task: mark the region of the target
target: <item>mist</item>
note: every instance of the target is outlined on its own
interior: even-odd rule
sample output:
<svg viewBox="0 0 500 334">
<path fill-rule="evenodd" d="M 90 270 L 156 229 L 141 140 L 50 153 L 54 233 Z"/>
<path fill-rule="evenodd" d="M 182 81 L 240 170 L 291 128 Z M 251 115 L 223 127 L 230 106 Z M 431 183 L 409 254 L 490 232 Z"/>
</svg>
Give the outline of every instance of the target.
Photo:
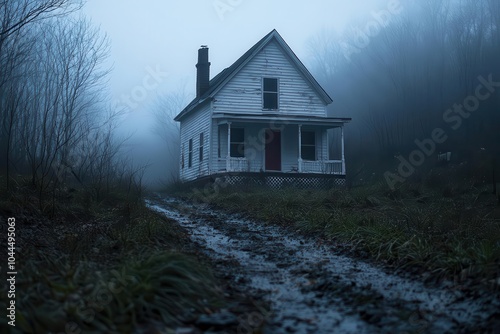
<svg viewBox="0 0 500 334">
<path fill-rule="evenodd" d="M 477 173 L 476 178 L 485 178 L 494 169 L 493 162 L 498 154 L 498 95 L 493 92 L 476 106 L 472 105 L 473 112 L 454 110 L 466 100 L 484 80 L 493 80 L 493 89 L 499 73 L 496 57 L 498 53 L 498 5 L 491 1 L 447 1 L 382 1 L 370 4 L 368 8 L 362 3 L 352 6 L 349 20 L 338 23 L 339 11 L 332 13 L 332 20 L 317 24 L 315 30 L 308 28 L 308 34 L 298 34 L 284 26 L 282 32 L 288 42 L 335 101 L 329 107 L 330 116 L 351 117 L 353 120 L 346 129 L 348 179 L 355 184 L 363 181 L 386 180 L 402 163 L 407 164 L 414 149 L 422 151 L 424 158 L 418 153 L 411 158 L 418 159 L 413 178 L 435 167 L 439 153 L 451 152 L 453 162 L 470 164 L 468 173 Z M 128 153 L 134 160 L 148 163 L 147 184 L 154 187 L 174 180 L 179 163 L 178 142 L 175 138 L 178 128 L 172 118 L 194 97 L 195 49 L 202 43 L 211 43 L 212 77 L 235 60 L 261 36 L 251 33 L 247 38 L 239 39 L 236 47 L 213 41 L 213 36 L 203 38 L 193 33 L 197 42 L 182 48 L 186 54 L 178 67 L 164 62 L 156 67 L 167 73 L 174 73 L 182 84 L 175 87 L 172 76 L 162 82 L 131 110 L 125 105 L 127 111 L 121 131 L 133 134 L 129 140 L 138 148 L 145 147 L 153 153 L 148 155 L 142 148 L 136 158 L 133 150 Z M 233 14 L 251 18 L 253 9 L 246 5 L 224 12 L 225 24 L 232 26 Z M 446 140 L 432 144 L 427 141 L 435 129 L 443 129 Z M 416 143 L 428 143 L 428 149 L 421 150 Z"/>
<path fill-rule="evenodd" d="M 499 153 L 498 79 L 500 75 L 498 61 L 500 7 L 495 1 L 443 1 L 381 1 L 368 6 L 363 1 L 332 12 L 332 20 L 316 22 L 304 32 L 297 33 L 296 27 L 290 28 L 287 20 L 276 22 L 285 38 L 335 101 L 329 107 L 330 116 L 349 117 L 353 120 L 346 129 L 348 179 L 354 183 L 374 179 L 400 183 L 406 178 L 394 173 L 402 164 L 415 171 L 411 176 L 415 177 L 432 169 L 439 154 L 451 152 L 451 160 L 457 163 L 468 163 L 469 172 L 483 179 L 494 170 L 494 162 Z M 97 113 L 100 117 L 114 122 L 108 128 L 117 148 L 115 159 L 127 161 L 135 168 L 143 170 L 143 180 L 148 186 L 156 189 L 176 180 L 179 166 L 179 153 L 178 125 L 172 120 L 194 96 L 195 50 L 202 43 L 211 43 L 211 78 L 230 64 L 261 37 L 260 32 L 275 26 L 269 21 L 253 32 L 231 37 L 224 31 L 222 40 L 217 36 L 221 25 L 233 26 L 238 18 L 251 21 L 257 6 L 246 3 L 231 8 L 212 6 L 209 16 L 218 18 L 210 28 L 211 34 L 199 33 L 199 26 L 195 24 L 183 34 L 166 33 L 166 42 L 151 40 L 151 53 L 133 50 L 125 57 L 121 51 L 124 46 L 118 37 L 117 25 L 97 14 L 98 3 L 90 2 L 80 9 L 90 14 L 85 27 L 97 37 L 89 36 L 88 43 L 100 42 L 101 53 L 94 56 L 101 69 L 92 68 L 95 84 L 89 82 L 89 92 L 81 95 L 87 102 L 85 109 Z M 11 106 L 3 108 L 2 136 L 5 170 L 26 170 L 25 157 L 12 151 L 12 143 L 28 139 L 11 138 L 13 130 L 24 119 L 8 112 L 14 106 L 4 99 Z M 15 36 L 16 51 L 24 43 L 31 43 L 27 34 Z M 308 7 L 304 19 L 330 8 Z M 74 10 L 69 15 L 67 21 L 81 20 L 81 12 Z M 144 59 L 129 69 L 122 67 L 140 59 L 142 54 Z M 99 23 L 107 30 L 107 34 L 91 26 Z M 5 83 L 14 83 L 9 76 L 3 75 Z M 18 56 L 19 64 L 28 64 L 23 59 Z M 301 4 L 293 10 L 305 10 Z M 179 38 L 183 38 L 182 45 L 176 45 Z M 433 132 L 441 138 L 433 140 Z M 11 88 L 4 88 L 4 97 Z M 482 95 L 475 98 L 476 90 Z M 188 35 L 192 43 L 185 42 Z"/>
<path fill-rule="evenodd" d="M 500 7 L 496 1 L 402 1 L 393 13 L 388 8 L 381 16 L 373 15 L 363 22 L 353 23 L 341 34 L 329 31 L 320 32 L 310 40 L 310 52 L 315 59 L 311 64 L 313 72 L 335 99 L 329 110 L 332 115 L 347 114 L 354 119 L 347 129 L 347 147 L 352 181 L 362 183 L 374 178 L 380 180 L 396 171 L 401 164 L 414 171 L 409 177 L 419 179 L 438 164 L 438 154 L 451 151 L 451 162 L 468 165 L 462 172 L 480 181 L 490 183 L 495 161 L 499 154 L 499 86 L 500 76 L 498 58 L 500 53 L 499 32 Z M 406 178 L 397 178 L 394 184 L 401 184 Z"/>
<path fill-rule="evenodd" d="M 381 332 L 496 333 L 500 327 L 500 175 L 500 0 L 382 0 L 254 1 L 236 0 L 150 1 L 112 0 L 0 0 L 0 227 L 1 265 L 8 278 L 2 285 L 0 332 L 53 333 L 376 333 Z"/>
</svg>

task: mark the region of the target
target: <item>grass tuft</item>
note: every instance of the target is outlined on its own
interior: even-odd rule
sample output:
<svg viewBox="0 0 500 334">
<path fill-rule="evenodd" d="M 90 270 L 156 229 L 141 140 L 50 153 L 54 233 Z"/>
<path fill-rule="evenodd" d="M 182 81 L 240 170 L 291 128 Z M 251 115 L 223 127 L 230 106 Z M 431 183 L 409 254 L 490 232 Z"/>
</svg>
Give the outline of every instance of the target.
<svg viewBox="0 0 500 334">
<path fill-rule="evenodd" d="M 470 277 L 486 282 L 500 274 L 500 223 L 495 195 L 486 195 L 485 187 L 476 187 L 472 184 L 457 185 L 447 183 L 454 196 L 442 196 L 442 190 L 428 186 L 424 183 L 414 184 L 409 182 L 394 191 L 388 191 L 382 183 L 350 189 L 316 190 L 278 190 L 253 188 L 244 192 L 228 188 L 209 198 L 196 198 L 200 192 L 185 190 L 180 195 L 195 200 L 201 200 L 228 210 L 245 214 L 271 224 L 276 224 L 306 234 L 318 236 L 344 244 L 349 244 L 352 250 L 365 253 L 376 260 L 391 264 L 397 267 L 430 272 L 432 277 L 453 279 Z"/>
</svg>

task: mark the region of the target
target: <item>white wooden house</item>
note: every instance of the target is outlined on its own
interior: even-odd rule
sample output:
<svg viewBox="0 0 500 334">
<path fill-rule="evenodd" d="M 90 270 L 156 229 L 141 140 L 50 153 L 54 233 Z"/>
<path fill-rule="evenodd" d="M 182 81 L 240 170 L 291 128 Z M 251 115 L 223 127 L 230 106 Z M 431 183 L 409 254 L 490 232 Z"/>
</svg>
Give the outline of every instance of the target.
<svg viewBox="0 0 500 334">
<path fill-rule="evenodd" d="M 333 101 L 293 52 L 276 30 L 272 30 L 234 63 L 210 80 L 208 53 L 208 47 L 202 46 L 198 52 L 196 96 L 174 119 L 180 123 L 181 148 L 180 171 L 180 181 L 193 181 L 201 178 L 222 176 L 233 182 L 254 177 L 257 181 L 271 177 L 274 184 L 292 180 L 318 180 L 323 184 L 326 177 L 342 184 L 346 173 L 344 153 L 343 126 L 350 118 L 327 117 L 327 106 Z M 332 160 L 329 156 L 329 134 L 332 128 L 340 131 L 338 159 Z"/>
</svg>

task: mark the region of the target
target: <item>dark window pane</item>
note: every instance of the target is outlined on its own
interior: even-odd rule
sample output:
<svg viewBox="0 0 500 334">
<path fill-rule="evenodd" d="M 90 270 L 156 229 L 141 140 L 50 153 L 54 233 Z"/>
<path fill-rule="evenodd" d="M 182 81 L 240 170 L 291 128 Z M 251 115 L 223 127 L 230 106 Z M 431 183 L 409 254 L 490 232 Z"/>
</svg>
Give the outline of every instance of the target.
<svg viewBox="0 0 500 334">
<path fill-rule="evenodd" d="M 303 145 L 315 145 L 315 132 L 307 131 L 303 131 L 302 133 L 302 137 L 301 141 Z"/>
<path fill-rule="evenodd" d="M 188 155 L 188 167 L 192 167 L 192 163 L 193 147 L 193 140 L 191 139 L 189 140 Z"/>
<path fill-rule="evenodd" d="M 245 157 L 244 146 L 244 144 L 242 143 L 231 143 L 231 157 Z"/>
<path fill-rule="evenodd" d="M 241 156 L 242 157 L 246 156 L 245 155 L 245 148 L 244 143 L 242 143 L 238 145 L 237 150 L 237 154 Z"/>
<path fill-rule="evenodd" d="M 203 148 L 204 142 L 203 133 L 200 133 L 200 138 L 199 155 L 199 160 L 202 161 L 203 161 Z"/>
<path fill-rule="evenodd" d="M 277 92 L 278 90 L 278 80 L 274 78 L 264 78 L 264 81 L 263 86 L 264 92 Z"/>
<path fill-rule="evenodd" d="M 235 128 L 231 129 L 231 136 L 230 141 L 233 142 L 244 142 L 244 129 L 242 128 Z"/>
<path fill-rule="evenodd" d="M 274 110 L 278 109 L 278 79 L 274 78 L 263 78 L 263 108 L 265 109 L 269 109 Z"/>
<path fill-rule="evenodd" d="M 315 147 L 313 146 L 303 146 L 302 149 L 302 159 L 305 160 L 316 160 L 315 153 Z"/>
<path fill-rule="evenodd" d="M 221 139 L 222 141 L 221 134 L 221 127 L 218 127 L 218 143 L 217 147 L 218 153 L 218 158 L 221 158 Z"/>
<path fill-rule="evenodd" d="M 264 101 L 263 105 L 264 109 L 278 109 L 278 95 L 275 93 L 264 93 Z"/>
<path fill-rule="evenodd" d="M 245 142 L 244 133 L 244 129 L 242 128 L 233 128 L 231 129 L 230 150 L 231 148 L 230 155 L 232 157 L 242 157 L 246 156 L 244 151 L 245 147 L 244 140 Z"/>
<path fill-rule="evenodd" d="M 305 160 L 316 160 L 316 149 L 315 142 L 316 136 L 314 131 L 302 131 L 301 136 L 301 147 L 302 159 Z"/>
</svg>

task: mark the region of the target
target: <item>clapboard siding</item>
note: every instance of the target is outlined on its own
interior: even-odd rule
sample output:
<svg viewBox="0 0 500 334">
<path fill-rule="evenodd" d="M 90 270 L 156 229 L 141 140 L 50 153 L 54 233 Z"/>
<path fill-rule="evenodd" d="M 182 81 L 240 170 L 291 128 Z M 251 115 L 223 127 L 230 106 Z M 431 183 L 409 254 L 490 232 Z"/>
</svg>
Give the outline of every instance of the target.
<svg viewBox="0 0 500 334">
<path fill-rule="evenodd" d="M 316 161 L 302 161 L 300 172 L 307 173 L 329 173 L 334 163 L 324 162 L 329 159 L 329 136 L 326 128 L 340 125 L 343 121 L 327 117 L 326 107 L 332 100 L 310 75 L 276 31 L 273 30 L 227 69 L 210 81 L 209 87 L 203 92 L 197 92 L 197 96 L 175 119 L 181 122 L 181 161 L 180 176 L 182 181 L 191 181 L 210 175 L 218 175 L 226 172 L 231 173 L 249 172 L 264 175 L 266 163 L 266 129 L 275 129 L 277 124 L 274 120 L 281 115 L 289 116 L 277 123 L 281 124 L 281 172 L 287 175 L 299 173 L 299 125 L 303 131 L 315 131 Z M 244 128 L 245 158 L 228 158 L 228 122 L 232 130 L 236 128 Z M 263 78 L 278 78 L 278 110 L 263 110 Z M 199 161 L 200 133 L 204 134 L 203 161 Z M 190 138 L 193 142 L 192 155 L 192 166 L 188 167 Z M 199 58 L 199 65 L 209 66 L 208 59 Z M 323 118 L 326 123 L 318 123 L 317 117 Z M 202 55 L 207 52 L 202 48 L 198 53 Z M 247 117 L 248 113 L 262 117 Z M 200 78 L 208 80 L 208 74 Z"/>
<path fill-rule="evenodd" d="M 199 177 L 209 175 L 210 143 L 210 137 L 211 109 L 210 104 L 208 104 L 196 112 L 189 115 L 180 123 L 181 146 L 180 177 L 182 181 L 186 181 L 193 180 Z M 188 168 L 189 151 L 189 140 L 193 139 L 193 147 L 192 166 Z M 203 161 L 200 162 L 199 158 L 200 144 L 200 133 L 204 133 L 203 157 Z M 181 165 L 184 160 L 184 167 Z"/>
<path fill-rule="evenodd" d="M 265 149 L 264 134 L 265 130 L 269 128 L 265 123 L 259 124 L 237 123 L 232 123 L 231 128 L 245 128 L 245 156 L 250 162 L 252 171 L 265 170 Z M 298 125 L 288 125 L 281 129 L 281 157 L 282 167 L 281 171 L 286 172 L 298 171 Z M 211 173 L 225 172 L 226 166 L 225 162 L 227 157 L 227 124 L 218 125 L 215 121 L 212 126 L 211 135 L 213 139 L 211 148 L 213 165 Z M 317 160 L 328 160 L 327 131 L 324 129 L 317 129 L 310 127 L 305 127 L 302 131 L 315 131 L 316 135 L 316 154 Z M 220 157 L 219 154 L 219 145 L 220 147 Z"/>
<path fill-rule="evenodd" d="M 283 49 L 273 40 L 248 63 L 215 95 L 214 106 L 214 112 L 262 113 L 262 77 L 279 78 L 279 113 L 317 115 L 326 116 L 326 106 L 315 91 L 308 83 L 285 54 Z"/>
<path fill-rule="evenodd" d="M 219 165 L 219 159 L 225 159 L 227 155 L 227 125 L 223 124 L 219 125 L 217 121 L 212 122 L 211 136 L 212 140 L 211 145 L 211 158 L 212 162 L 211 173 L 216 173 L 222 171 L 223 166 L 225 171 L 225 166 Z"/>
</svg>

